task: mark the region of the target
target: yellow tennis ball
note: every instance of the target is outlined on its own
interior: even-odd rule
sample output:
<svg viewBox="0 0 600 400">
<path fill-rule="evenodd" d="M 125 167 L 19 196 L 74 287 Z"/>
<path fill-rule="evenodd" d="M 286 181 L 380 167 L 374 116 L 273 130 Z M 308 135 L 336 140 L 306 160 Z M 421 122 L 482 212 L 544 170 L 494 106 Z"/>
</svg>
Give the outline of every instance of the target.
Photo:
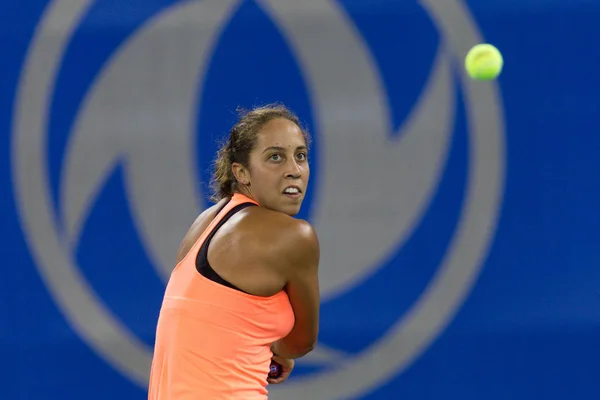
<svg viewBox="0 0 600 400">
<path fill-rule="evenodd" d="M 494 46 L 490 44 L 482 43 L 471 48 L 465 59 L 465 68 L 471 78 L 479 80 L 493 80 L 501 73 L 503 66 L 503 57 L 499 50 Z"/>
</svg>

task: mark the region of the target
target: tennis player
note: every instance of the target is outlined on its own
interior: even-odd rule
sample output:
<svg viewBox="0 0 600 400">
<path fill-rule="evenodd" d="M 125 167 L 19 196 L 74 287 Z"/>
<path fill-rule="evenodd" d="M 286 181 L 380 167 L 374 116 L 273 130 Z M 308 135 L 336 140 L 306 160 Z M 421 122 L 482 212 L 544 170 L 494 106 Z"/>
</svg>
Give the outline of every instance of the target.
<svg viewBox="0 0 600 400">
<path fill-rule="evenodd" d="M 224 400 L 267 400 L 267 386 L 284 382 L 293 368 L 294 360 L 309 353 L 316 344 L 319 325 L 319 290 L 318 279 L 319 245 L 315 232 L 308 222 L 293 218 L 299 211 L 306 192 L 310 171 L 308 159 L 309 137 L 293 113 L 282 105 L 271 105 L 254 109 L 243 114 L 231 130 L 227 141 L 219 151 L 215 165 L 214 184 L 216 204 L 203 212 L 195 221 L 181 243 L 176 264 L 166 288 L 157 326 L 156 339 L 149 386 L 149 400 Z M 278 362 L 283 368 L 283 375 L 276 379 L 267 378 L 272 360 Z"/>
</svg>

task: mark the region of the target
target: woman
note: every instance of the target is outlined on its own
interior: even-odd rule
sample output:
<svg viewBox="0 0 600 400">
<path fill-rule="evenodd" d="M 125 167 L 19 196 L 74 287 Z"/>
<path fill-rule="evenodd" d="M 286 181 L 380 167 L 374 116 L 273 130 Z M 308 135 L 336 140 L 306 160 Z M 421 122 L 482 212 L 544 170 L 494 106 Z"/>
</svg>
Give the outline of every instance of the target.
<svg viewBox="0 0 600 400">
<path fill-rule="evenodd" d="M 308 149 L 309 139 L 295 115 L 283 106 L 268 106 L 255 109 L 243 115 L 230 132 L 229 139 L 218 153 L 214 178 L 216 204 L 202 213 L 193 224 L 181 244 L 176 265 L 167 286 L 158 322 L 149 391 L 149 400 L 222 399 L 267 399 L 267 383 L 281 383 L 288 377 L 296 358 L 304 356 L 314 348 L 318 336 L 319 304 L 318 269 L 319 247 L 315 232 L 307 222 L 292 217 L 299 212 L 309 179 Z M 283 375 L 276 379 L 267 378 L 272 359 L 283 367 Z"/>
</svg>

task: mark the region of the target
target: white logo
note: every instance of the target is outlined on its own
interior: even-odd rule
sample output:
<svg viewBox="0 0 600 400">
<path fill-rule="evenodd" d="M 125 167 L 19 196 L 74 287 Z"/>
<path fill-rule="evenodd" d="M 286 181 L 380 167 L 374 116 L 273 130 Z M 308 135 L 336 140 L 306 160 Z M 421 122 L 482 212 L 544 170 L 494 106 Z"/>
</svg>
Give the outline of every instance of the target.
<svg viewBox="0 0 600 400">
<path fill-rule="evenodd" d="M 113 316 L 79 272 L 73 255 L 91 204 L 108 173 L 120 159 L 127 159 L 127 188 L 137 228 L 154 264 L 165 279 L 171 271 L 173 255 L 179 239 L 202 207 L 194 188 L 193 140 L 199 84 L 220 31 L 236 9 L 238 1 L 230 0 L 185 2 L 174 5 L 151 20 L 119 49 L 93 84 L 79 112 L 66 154 L 59 201 L 63 219 L 58 221 L 50 201 L 45 141 L 49 104 L 65 48 L 92 1 L 56 0 L 49 6 L 33 38 L 18 91 L 14 126 L 13 171 L 23 227 L 40 273 L 55 300 L 76 332 L 100 355 L 139 386 L 147 384 L 152 351 Z M 482 41 L 464 5 L 459 0 L 420 0 L 438 27 L 443 39 L 428 83 L 398 139 L 389 139 L 390 118 L 381 81 L 365 44 L 348 17 L 332 2 L 314 0 L 292 1 L 263 0 L 258 3 L 276 24 L 303 69 L 313 107 L 321 148 L 327 149 L 350 143 L 358 146 L 369 162 L 361 163 L 343 158 L 340 152 L 329 152 L 323 158 L 312 219 L 320 238 L 323 253 L 321 282 L 324 302 L 352 289 L 379 266 L 410 235 L 428 207 L 443 171 L 455 113 L 455 100 L 452 83 L 452 63 L 460 62 L 471 46 Z M 439 335 L 469 292 L 481 266 L 494 233 L 504 179 L 504 145 L 500 100 L 494 83 L 475 83 L 461 75 L 467 106 L 470 140 L 467 188 L 459 223 L 438 271 L 411 309 L 383 337 L 357 356 L 346 357 L 329 372 L 301 377 L 281 386 L 269 388 L 273 398 L 297 399 L 316 398 L 338 399 L 363 394 L 406 368 Z M 347 199 L 342 212 L 350 217 L 396 203 L 371 204 L 371 194 L 385 189 L 386 182 L 393 182 L 394 188 L 410 187 L 393 212 L 384 219 L 339 218 L 339 198 Z M 151 60 L 160 61 L 163 67 L 176 73 L 176 79 L 153 85 Z M 309 12 L 327 20 L 327 35 L 305 28 L 302 17 Z M 164 28 L 193 25 L 194 35 L 160 35 Z M 166 104 L 182 113 L 149 119 L 147 110 L 158 110 Z M 322 347 L 306 360 L 329 359 L 334 352 Z M 169 55 L 152 53 L 153 44 L 158 37 Z M 102 138 L 103 150 L 91 151 L 98 138 Z M 159 141 L 161 132 L 169 132 L 168 141 Z M 339 118 L 350 109 L 354 118 Z M 169 159 L 169 164 L 157 163 L 156 159 Z M 151 137 L 140 146 L 139 137 Z M 360 181 L 360 192 L 353 184 Z"/>
</svg>

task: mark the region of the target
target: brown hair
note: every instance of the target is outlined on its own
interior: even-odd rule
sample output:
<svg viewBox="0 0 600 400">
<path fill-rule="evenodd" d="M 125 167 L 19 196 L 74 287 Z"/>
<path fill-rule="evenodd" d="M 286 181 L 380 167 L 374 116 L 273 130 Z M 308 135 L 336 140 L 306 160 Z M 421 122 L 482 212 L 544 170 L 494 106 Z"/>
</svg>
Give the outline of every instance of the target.
<svg viewBox="0 0 600 400">
<path fill-rule="evenodd" d="M 249 155 L 256 145 L 257 135 L 262 127 L 270 121 L 277 118 L 284 118 L 296 124 L 303 133 L 307 146 L 310 146 L 310 137 L 308 133 L 301 125 L 297 116 L 285 106 L 280 104 L 271 104 L 255 108 L 249 111 L 238 109 L 239 119 L 229 132 L 229 137 L 219 150 L 214 165 L 214 171 L 211 183 L 213 191 L 212 200 L 216 202 L 226 197 L 231 197 L 236 190 L 237 182 L 232 171 L 232 164 L 236 162 L 248 167 Z"/>
</svg>

